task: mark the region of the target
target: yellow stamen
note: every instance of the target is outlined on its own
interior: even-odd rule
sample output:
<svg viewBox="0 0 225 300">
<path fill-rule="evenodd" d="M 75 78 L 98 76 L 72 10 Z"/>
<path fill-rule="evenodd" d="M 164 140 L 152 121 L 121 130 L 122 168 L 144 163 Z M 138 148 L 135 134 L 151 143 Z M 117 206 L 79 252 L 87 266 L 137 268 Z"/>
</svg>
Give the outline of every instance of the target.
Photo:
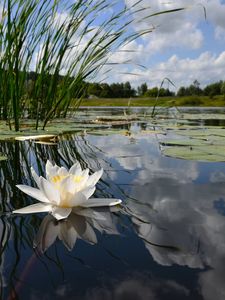
<svg viewBox="0 0 225 300">
<path fill-rule="evenodd" d="M 56 184 L 60 182 L 65 178 L 68 176 L 63 175 L 59 176 L 61 175 L 57 175 L 52 177 L 51 176 L 51 180 L 53 183 L 57 183 Z"/>
<path fill-rule="evenodd" d="M 81 176 L 74 176 L 74 180 L 77 184 L 78 183 L 84 178 Z"/>
</svg>

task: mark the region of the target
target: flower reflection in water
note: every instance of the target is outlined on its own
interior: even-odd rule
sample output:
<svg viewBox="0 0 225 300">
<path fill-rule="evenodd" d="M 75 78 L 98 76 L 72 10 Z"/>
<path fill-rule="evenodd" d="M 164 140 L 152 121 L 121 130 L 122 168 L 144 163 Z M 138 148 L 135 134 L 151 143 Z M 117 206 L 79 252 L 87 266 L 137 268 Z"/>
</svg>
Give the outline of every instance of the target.
<svg viewBox="0 0 225 300">
<path fill-rule="evenodd" d="M 113 221 L 113 216 L 112 212 L 118 211 L 120 207 L 115 207 L 113 208 L 99 208 L 93 209 L 89 208 L 85 209 L 80 208 L 74 209 L 67 219 L 61 220 L 57 220 L 50 214 L 46 216 L 43 220 L 41 224 L 38 232 L 34 241 L 34 246 L 39 252 L 43 253 L 56 241 L 57 237 L 61 240 L 68 250 L 72 250 L 75 244 L 77 239 L 81 239 L 91 244 L 96 244 L 97 242 L 96 230 L 102 233 L 104 232 L 108 234 L 119 234 L 115 224 Z"/>
</svg>

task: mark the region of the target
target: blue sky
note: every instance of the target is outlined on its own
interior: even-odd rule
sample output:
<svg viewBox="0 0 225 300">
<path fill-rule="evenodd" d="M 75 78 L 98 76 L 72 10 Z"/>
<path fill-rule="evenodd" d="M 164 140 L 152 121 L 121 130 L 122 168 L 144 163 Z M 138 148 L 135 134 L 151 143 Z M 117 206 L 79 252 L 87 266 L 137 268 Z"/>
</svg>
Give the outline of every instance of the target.
<svg viewBox="0 0 225 300">
<path fill-rule="evenodd" d="M 225 79 L 225 0 L 142 0 L 137 8 L 148 8 L 137 13 L 130 29 L 136 32 L 141 30 L 154 28 L 153 32 L 138 39 L 110 54 L 109 62 L 118 63 L 118 65 L 114 65 L 107 78 L 100 74 L 93 79 L 96 81 L 102 81 L 110 83 L 115 82 L 124 82 L 129 81 L 135 87 L 145 82 L 151 87 L 160 85 L 164 78 L 169 78 L 175 85 L 177 90 L 180 86 L 186 86 L 191 85 L 196 78 L 202 87 L 210 83 Z M 99 13 L 92 25 L 97 27 L 93 31 L 82 39 L 82 43 L 75 47 L 71 54 L 71 58 L 75 57 L 77 52 L 81 52 L 90 39 L 97 31 L 98 24 L 114 11 L 107 9 Z M 64 10 L 62 3 L 71 4 L 77 2 L 74 0 L 62 0 L 59 13 L 56 17 L 63 22 L 69 18 L 68 12 Z M 186 8 L 182 11 L 160 15 L 145 19 L 146 15 L 162 11 L 169 10 L 182 7 Z M 119 10 L 125 4 L 130 8 L 139 0 L 115 0 L 116 3 L 115 7 Z M 71 42 L 76 44 L 79 39 L 79 30 L 75 33 Z M 36 64 L 37 54 L 36 52 L 32 63 L 33 69 Z M 128 65 L 122 63 L 128 60 L 132 62 Z M 65 70 L 61 70 L 65 73 L 68 65 L 65 62 Z M 102 73 L 103 75 L 107 67 L 103 67 Z M 107 0 L 113 6 L 114 1 Z M 204 8 L 207 16 L 205 20 Z M 41 50 L 44 45 L 39 45 Z M 145 68 L 139 66 L 144 64 Z M 135 20 L 142 20 L 140 23 Z M 83 24 L 87 23 L 86 19 Z"/>
<path fill-rule="evenodd" d="M 225 80 L 225 0 L 179 0 L 175 1 L 159 0 L 143 0 L 141 5 L 151 6 L 151 13 L 163 10 L 185 7 L 184 11 L 157 16 L 137 24 L 133 23 L 133 29 L 138 30 L 152 26 L 156 27 L 153 33 L 126 46 L 125 50 L 135 50 L 135 52 L 130 52 L 129 57 L 127 53 L 123 56 L 118 52 L 113 55 L 112 60 L 122 63 L 122 59 L 131 59 L 133 63 L 129 67 L 123 65 L 117 66 L 112 75 L 108 77 L 108 82 L 122 82 L 129 81 L 135 86 L 145 82 L 150 86 L 159 86 L 162 80 L 166 77 L 170 78 L 178 88 L 181 85 L 188 86 L 196 79 L 199 81 L 202 87 L 212 82 L 220 80 Z M 124 0 L 128 6 L 133 4 L 136 0 Z M 136 64 L 145 64 L 146 69 L 138 68 Z M 136 17 L 141 18 L 145 16 L 146 12 L 142 12 Z M 203 6 L 206 10 L 207 19 L 205 16 Z M 125 74 L 131 72 L 139 75 Z"/>
</svg>

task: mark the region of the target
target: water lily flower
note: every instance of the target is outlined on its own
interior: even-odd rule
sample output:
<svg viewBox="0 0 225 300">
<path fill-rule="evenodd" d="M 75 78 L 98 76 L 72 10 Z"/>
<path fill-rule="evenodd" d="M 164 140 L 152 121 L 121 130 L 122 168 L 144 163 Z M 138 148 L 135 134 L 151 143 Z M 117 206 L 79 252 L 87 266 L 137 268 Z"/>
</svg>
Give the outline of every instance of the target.
<svg viewBox="0 0 225 300">
<path fill-rule="evenodd" d="M 76 162 L 68 171 L 65 167 L 61 167 L 54 165 L 49 161 L 46 162 L 46 178 L 37 175 L 33 168 L 30 169 L 38 188 L 31 187 L 26 185 L 16 185 L 19 189 L 28 195 L 36 199 L 41 202 L 20 209 L 14 210 L 13 213 L 20 213 L 25 214 L 30 213 L 49 212 L 58 220 L 64 219 L 68 217 L 74 208 L 80 207 L 85 208 L 105 206 L 113 206 L 121 203 L 121 199 L 95 198 L 89 198 L 95 193 L 95 186 L 103 173 L 102 169 L 89 176 L 89 169 L 82 170 L 79 162 Z"/>
</svg>

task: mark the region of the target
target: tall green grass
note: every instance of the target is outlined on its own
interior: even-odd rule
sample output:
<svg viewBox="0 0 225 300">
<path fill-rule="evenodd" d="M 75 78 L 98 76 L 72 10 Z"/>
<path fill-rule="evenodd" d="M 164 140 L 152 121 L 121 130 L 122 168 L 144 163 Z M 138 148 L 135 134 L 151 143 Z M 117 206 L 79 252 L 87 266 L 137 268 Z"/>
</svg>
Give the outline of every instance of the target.
<svg viewBox="0 0 225 300">
<path fill-rule="evenodd" d="M 20 129 L 20 121 L 23 116 L 36 119 L 36 130 L 41 119 L 44 128 L 49 120 L 56 116 L 61 117 L 66 117 L 72 98 L 76 98 L 79 105 L 86 88 L 85 81 L 95 78 L 103 67 L 106 67 L 111 54 L 123 46 L 139 37 L 152 31 L 151 27 L 138 32 L 132 30 L 132 24 L 141 20 L 136 20 L 142 0 L 137 1 L 132 7 L 122 6 L 121 1 L 101 0 L 79 0 L 75 1 L 57 0 L 4 0 L 0 20 L 0 117 L 8 122 L 9 126 L 17 131 Z M 178 11 L 182 8 L 147 15 L 145 19 L 159 14 Z M 110 70 L 111 64 L 105 70 L 106 75 Z M 29 71 L 33 71 L 32 78 L 28 77 Z M 140 9 L 148 9 L 144 7 Z"/>
</svg>

